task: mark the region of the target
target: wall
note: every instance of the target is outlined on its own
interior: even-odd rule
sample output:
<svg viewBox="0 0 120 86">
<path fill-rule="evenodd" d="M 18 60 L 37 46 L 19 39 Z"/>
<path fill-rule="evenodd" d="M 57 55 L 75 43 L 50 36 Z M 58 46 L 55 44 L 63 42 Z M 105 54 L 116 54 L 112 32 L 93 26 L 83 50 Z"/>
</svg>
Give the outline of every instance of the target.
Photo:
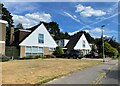
<svg viewBox="0 0 120 86">
<path fill-rule="evenodd" d="M 44 47 L 44 55 L 52 55 L 53 51 L 49 51 L 49 48 L 48 47 Z"/>
<path fill-rule="evenodd" d="M 0 54 L 5 55 L 5 46 L 6 34 L 6 24 L 1 21 L 0 22 Z"/>
<path fill-rule="evenodd" d="M 24 58 L 22 57 L 26 56 L 25 53 L 25 46 L 20 46 L 20 58 Z"/>
</svg>

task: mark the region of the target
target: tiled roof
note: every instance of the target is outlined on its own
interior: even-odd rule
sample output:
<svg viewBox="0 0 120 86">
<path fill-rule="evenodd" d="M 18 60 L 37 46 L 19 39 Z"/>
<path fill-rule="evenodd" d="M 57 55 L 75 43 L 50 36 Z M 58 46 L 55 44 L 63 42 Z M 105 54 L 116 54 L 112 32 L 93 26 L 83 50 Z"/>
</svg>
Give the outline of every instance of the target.
<svg viewBox="0 0 120 86">
<path fill-rule="evenodd" d="M 79 32 L 77 33 L 70 38 L 70 40 L 65 47 L 66 48 L 69 50 L 75 49 L 74 48 L 75 46 L 79 40 L 83 33 Z"/>
</svg>

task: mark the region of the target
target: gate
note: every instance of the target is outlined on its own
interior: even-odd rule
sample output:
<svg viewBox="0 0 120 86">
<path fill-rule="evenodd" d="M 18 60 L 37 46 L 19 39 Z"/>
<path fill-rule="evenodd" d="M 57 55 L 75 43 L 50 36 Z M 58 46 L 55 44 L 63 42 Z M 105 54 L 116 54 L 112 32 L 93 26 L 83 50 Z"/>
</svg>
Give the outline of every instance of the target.
<svg viewBox="0 0 120 86">
<path fill-rule="evenodd" d="M 5 55 L 9 57 L 12 57 L 14 59 L 18 59 L 19 57 L 19 47 L 11 46 L 6 46 L 5 51 Z"/>
</svg>

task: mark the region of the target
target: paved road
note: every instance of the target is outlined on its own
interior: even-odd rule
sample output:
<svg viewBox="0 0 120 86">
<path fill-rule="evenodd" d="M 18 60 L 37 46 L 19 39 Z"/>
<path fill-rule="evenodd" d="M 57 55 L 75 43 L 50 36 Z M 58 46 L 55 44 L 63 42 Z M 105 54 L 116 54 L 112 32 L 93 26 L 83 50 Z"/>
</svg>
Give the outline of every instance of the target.
<svg viewBox="0 0 120 86">
<path fill-rule="evenodd" d="M 120 77 L 118 77 L 118 65 L 115 65 L 108 73 L 106 76 L 107 77 L 105 77 L 101 80 L 100 84 L 119 84 L 118 80 L 120 80 Z"/>
<path fill-rule="evenodd" d="M 94 84 L 96 79 L 96 77 L 97 79 L 99 75 L 104 72 L 108 72 L 109 68 L 110 68 L 116 64 L 118 62 L 114 60 L 115 61 L 111 60 L 108 62 L 106 62 L 102 64 L 89 68 L 88 68 L 84 70 L 75 72 L 66 76 L 56 79 L 45 84 Z"/>
</svg>

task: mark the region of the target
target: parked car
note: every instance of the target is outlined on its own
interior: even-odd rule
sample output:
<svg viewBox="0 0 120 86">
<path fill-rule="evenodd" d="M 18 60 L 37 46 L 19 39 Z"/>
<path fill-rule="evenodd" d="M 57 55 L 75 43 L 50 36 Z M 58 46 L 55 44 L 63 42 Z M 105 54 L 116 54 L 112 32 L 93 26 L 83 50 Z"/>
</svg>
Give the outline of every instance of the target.
<svg viewBox="0 0 120 86">
<path fill-rule="evenodd" d="M 99 57 L 98 53 L 95 52 L 91 52 L 89 53 L 83 57 L 90 58 L 99 58 Z"/>
<path fill-rule="evenodd" d="M 69 58 L 67 59 L 72 58 L 77 59 L 77 58 L 81 59 L 83 56 L 81 52 L 77 50 L 66 50 L 64 54 L 55 55 L 57 56 L 55 57 L 62 58 Z"/>
</svg>

